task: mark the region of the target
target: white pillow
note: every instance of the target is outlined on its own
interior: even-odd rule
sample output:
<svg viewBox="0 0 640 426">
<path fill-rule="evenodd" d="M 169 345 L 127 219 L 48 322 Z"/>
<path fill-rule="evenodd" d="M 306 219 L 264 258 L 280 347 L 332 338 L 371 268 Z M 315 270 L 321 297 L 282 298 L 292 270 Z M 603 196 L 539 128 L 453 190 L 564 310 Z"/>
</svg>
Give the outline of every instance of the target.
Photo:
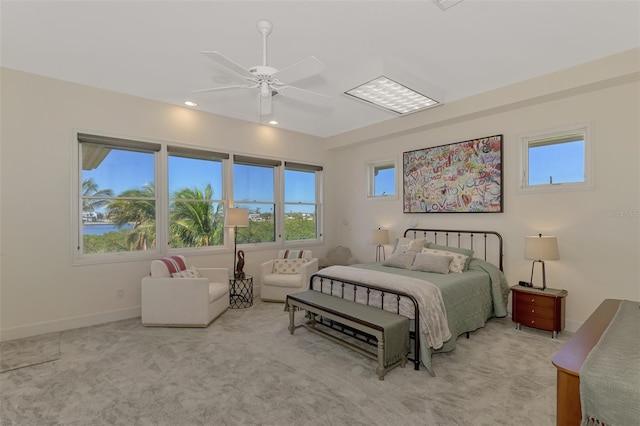
<svg viewBox="0 0 640 426">
<path fill-rule="evenodd" d="M 399 238 L 396 242 L 393 252 L 393 254 L 411 252 L 416 253 L 420 253 L 422 249 L 425 245 L 426 239 L 417 239 Z"/>
<path fill-rule="evenodd" d="M 275 259 L 274 262 L 273 273 L 278 274 L 299 274 L 303 264 L 309 261 L 305 259 L 294 258 L 296 259 Z"/>
<path fill-rule="evenodd" d="M 441 250 L 426 248 L 422 249 L 422 253 L 426 253 L 431 254 L 442 256 L 452 256 L 453 258 L 449 266 L 449 271 L 452 272 L 461 273 L 464 271 L 464 267 L 469 256 L 464 255 L 459 253 L 455 253 L 450 251 Z"/>
<path fill-rule="evenodd" d="M 176 272 L 172 274 L 172 277 L 177 278 L 199 278 L 201 277 L 196 268 L 192 266 L 182 271 Z"/>
<path fill-rule="evenodd" d="M 449 274 L 449 266 L 454 257 L 450 256 L 443 256 L 427 253 L 417 253 L 414 262 L 410 269 L 425 272 L 433 272 L 443 274 Z"/>
<path fill-rule="evenodd" d="M 416 253 L 410 252 L 400 253 L 393 254 L 381 264 L 384 266 L 387 266 L 406 269 L 409 269 L 413 263 L 416 255 Z"/>
</svg>

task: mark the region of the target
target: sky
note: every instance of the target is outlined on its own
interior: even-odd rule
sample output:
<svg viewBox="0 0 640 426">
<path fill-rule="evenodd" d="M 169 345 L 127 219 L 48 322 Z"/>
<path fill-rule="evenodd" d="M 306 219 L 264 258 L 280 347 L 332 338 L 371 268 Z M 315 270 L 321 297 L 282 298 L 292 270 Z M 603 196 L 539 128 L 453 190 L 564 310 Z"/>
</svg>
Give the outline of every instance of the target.
<svg viewBox="0 0 640 426">
<path fill-rule="evenodd" d="M 550 175 L 554 183 L 559 183 L 582 182 L 584 179 L 584 141 L 577 141 L 575 142 L 570 142 L 530 147 L 528 153 L 528 162 L 529 180 L 528 185 L 550 184 Z M 566 160 L 571 158 L 571 162 Z"/>
<path fill-rule="evenodd" d="M 134 188 L 138 189 L 147 184 L 154 184 L 154 154 L 150 153 L 127 151 L 114 149 L 107 155 L 98 168 L 91 170 L 83 170 L 82 180 L 92 178 L 98 185 L 98 190 L 111 189 L 116 196 L 125 190 Z M 169 156 L 168 162 L 169 178 L 169 194 L 184 188 L 195 188 L 204 189 L 208 183 L 212 185 L 214 199 L 223 199 L 222 174 L 222 162 Z M 235 182 L 233 198 L 239 201 L 275 202 L 273 169 L 267 167 L 255 167 L 237 164 L 233 168 Z M 314 173 L 287 170 L 285 174 L 285 185 L 286 203 L 315 203 Z"/>
<path fill-rule="evenodd" d="M 112 189 L 115 195 L 127 189 L 140 188 L 149 183 L 154 183 L 154 154 L 150 153 L 116 150 L 112 150 L 95 170 L 83 170 L 82 180 L 93 178 L 98 185 L 98 189 Z M 584 141 L 578 141 L 559 144 L 546 145 L 530 148 L 528 154 L 529 168 L 529 185 L 548 184 L 551 175 L 554 183 L 581 182 L 584 176 Z M 185 187 L 202 189 L 211 182 L 214 199 L 223 199 L 222 176 L 222 161 L 197 160 L 171 156 L 168 161 L 170 193 Z M 267 167 L 253 167 L 236 164 L 234 168 L 235 182 L 233 198 L 237 200 L 267 202 L 274 202 L 274 182 L 272 170 Z M 288 170 L 285 174 L 285 203 L 313 203 L 315 199 L 314 174 Z M 375 179 L 376 195 L 391 194 L 395 191 L 395 169 L 380 170 Z M 285 206 L 285 211 L 290 211 L 292 207 L 301 210 L 295 206 Z M 567 163 L 566 158 L 574 160 Z"/>
</svg>

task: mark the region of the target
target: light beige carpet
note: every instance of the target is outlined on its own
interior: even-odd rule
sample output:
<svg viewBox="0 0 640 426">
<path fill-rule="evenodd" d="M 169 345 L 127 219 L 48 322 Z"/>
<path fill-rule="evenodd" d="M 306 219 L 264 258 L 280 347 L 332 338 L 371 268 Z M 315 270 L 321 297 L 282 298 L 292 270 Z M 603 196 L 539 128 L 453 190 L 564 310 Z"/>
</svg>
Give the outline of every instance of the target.
<svg viewBox="0 0 640 426">
<path fill-rule="evenodd" d="M 56 360 L 60 358 L 60 332 L 12 341 L 0 343 L 0 373 L 7 371 L 35 365 Z"/>
<path fill-rule="evenodd" d="M 518 332 L 509 318 L 492 320 L 483 328 L 471 334 L 471 339 L 461 338 L 452 353 L 435 355 L 433 361 L 436 377 L 410 367 L 393 369 L 382 382 L 377 379 L 374 361 L 303 329 L 290 336 L 287 329 L 288 317 L 281 304 L 256 303 L 247 310 L 230 310 L 206 329 L 171 329 L 142 327 L 138 318 L 61 333 L 61 356 L 58 360 L 0 373 L 0 425 L 11 425 L 398 425 L 555 425 L 555 370 L 550 359 L 568 337 L 564 332 L 554 341 L 549 333 L 525 328 Z"/>
</svg>

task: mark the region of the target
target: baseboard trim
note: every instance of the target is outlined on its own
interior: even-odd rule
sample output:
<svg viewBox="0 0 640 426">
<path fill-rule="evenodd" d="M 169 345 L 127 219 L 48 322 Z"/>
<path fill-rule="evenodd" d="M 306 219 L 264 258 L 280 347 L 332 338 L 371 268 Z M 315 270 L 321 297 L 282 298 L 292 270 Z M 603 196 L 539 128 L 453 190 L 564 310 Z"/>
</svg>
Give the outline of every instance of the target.
<svg viewBox="0 0 640 426">
<path fill-rule="evenodd" d="M 2 342 L 30 337 L 73 329 L 91 326 L 121 320 L 139 317 L 141 316 L 141 307 L 128 308 L 96 314 L 74 317 L 58 320 L 38 323 L 0 330 L 0 342 Z"/>
</svg>

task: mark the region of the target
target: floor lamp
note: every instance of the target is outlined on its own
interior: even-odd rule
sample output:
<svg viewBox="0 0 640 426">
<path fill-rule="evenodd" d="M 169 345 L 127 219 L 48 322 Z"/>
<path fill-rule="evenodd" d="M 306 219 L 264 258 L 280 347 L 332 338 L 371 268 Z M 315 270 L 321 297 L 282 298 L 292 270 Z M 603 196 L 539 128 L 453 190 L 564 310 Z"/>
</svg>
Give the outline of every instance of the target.
<svg viewBox="0 0 640 426">
<path fill-rule="evenodd" d="M 225 220 L 225 226 L 234 228 L 234 252 L 233 265 L 234 277 L 238 278 L 238 273 L 235 262 L 237 257 L 237 227 L 248 227 L 249 223 L 248 210 L 244 208 L 228 208 L 226 213 Z"/>
<path fill-rule="evenodd" d="M 559 252 L 557 242 L 557 238 L 554 236 L 543 236 L 540 234 L 537 236 L 529 236 L 525 237 L 525 246 L 524 255 L 525 259 L 533 260 L 531 273 L 530 284 L 533 288 L 533 277 L 535 265 L 537 263 L 542 263 L 542 290 L 544 291 L 546 287 L 545 265 L 544 260 L 559 260 Z"/>
<path fill-rule="evenodd" d="M 381 259 L 381 253 L 382 255 L 382 260 L 386 259 L 385 249 L 384 248 L 384 244 L 389 244 L 389 235 L 388 230 L 382 230 L 380 228 L 372 231 L 372 242 L 377 245 L 376 250 L 376 262 L 379 262 Z"/>
</svg>

